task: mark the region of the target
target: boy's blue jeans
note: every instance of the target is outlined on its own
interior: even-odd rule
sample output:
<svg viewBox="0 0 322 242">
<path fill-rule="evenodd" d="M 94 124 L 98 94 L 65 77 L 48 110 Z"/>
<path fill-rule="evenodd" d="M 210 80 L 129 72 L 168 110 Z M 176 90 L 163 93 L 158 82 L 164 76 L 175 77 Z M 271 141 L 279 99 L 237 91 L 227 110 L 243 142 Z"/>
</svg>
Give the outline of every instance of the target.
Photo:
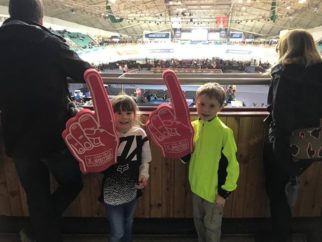
<svg viewBox="0 0 322 242">
<path fill-rule="evenodd" d="M 109 220 L 110 226 L 110 238 L 109 242 L 132 242 L 132 231 L 133 219 L 136 206 L 137 202 L 137 199 L 134 199 L 134 200 L 128 203 L 123 204 L 114 206 L 106 204 L 107 219 Z"/>
</svg>

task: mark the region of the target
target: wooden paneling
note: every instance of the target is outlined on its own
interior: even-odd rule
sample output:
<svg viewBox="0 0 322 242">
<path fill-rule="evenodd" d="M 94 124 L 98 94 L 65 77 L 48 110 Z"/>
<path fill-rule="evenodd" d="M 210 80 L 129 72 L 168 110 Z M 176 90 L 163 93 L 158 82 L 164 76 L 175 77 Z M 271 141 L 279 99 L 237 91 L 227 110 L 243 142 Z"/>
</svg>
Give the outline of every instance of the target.
<svg viewBox="0 0 322 242">
<path fill-rule="evenodd" d="M 268 203 L 264 188 L 264 180 L 262 160 L 263 137 L 264 129 L 262 115 L 241 115 L 227 114 L 220 117 L 226 124 L 233 129 L 238 149 L 238 158 L 240 165 L 240 178 L 238 182 L 238 188 L 227 200 L 224 216 L 232 218 L 268 217 Z M 153 218 L 176 218 L 191 217 L 191 194 L 187 179 L 188 167 L 177 160 L 164 160 L 156 146 L 151 143 L 153 156 L 150 168 L 150 177 L 149 184 L 139 201 L 136 213 L 136 217 Z M 0 141 L 0 215 L 17 216 L 24 216 L 28 214 L 25 194 L 19 183 L 12 160 L 5 156 L 2 141 Z M 320 216 L 322 211 L 322 162 L 312 165 L 301 177 L 300 195 L 294 210 L 294 215 L 300 217 L 313 216 Z M 105 217 L 103 205 L 98 201 L 101 183 L 101 174 L 84 176 L 84 188 L 66 212 L 64 216 L 89 217 Z M 52 184 L 53 189 L 57 186 L 53 179 Z"/>
</svg>

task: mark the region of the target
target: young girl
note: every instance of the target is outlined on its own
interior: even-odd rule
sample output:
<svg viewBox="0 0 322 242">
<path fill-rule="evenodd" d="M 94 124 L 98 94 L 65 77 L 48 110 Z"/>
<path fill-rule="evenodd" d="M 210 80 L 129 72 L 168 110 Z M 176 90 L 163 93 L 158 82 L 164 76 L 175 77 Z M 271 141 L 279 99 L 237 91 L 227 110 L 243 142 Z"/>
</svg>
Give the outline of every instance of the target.
<svg viewBox="0 0 322 242">
<path fill-rule="evenodd" d="M 119 95 L 112 99 L 112 103 L 116 127 L 119 137 L 118 162 L 104 172 L 103 187 L 103 194 L 104 202 L 106 206 L 107 218 L 110 224 L 110 242 L 132 242 L 131 229 L 132 231 L 133 218 L 137 201 L 138 194 L 142 189 L 146 187 L 149 176 L 149 164 L 151 157 L 150 145 L 145 132 L 139 125 L 138 116 L 138 107 L 134 100 L 129 95 Z"/>
</svg>

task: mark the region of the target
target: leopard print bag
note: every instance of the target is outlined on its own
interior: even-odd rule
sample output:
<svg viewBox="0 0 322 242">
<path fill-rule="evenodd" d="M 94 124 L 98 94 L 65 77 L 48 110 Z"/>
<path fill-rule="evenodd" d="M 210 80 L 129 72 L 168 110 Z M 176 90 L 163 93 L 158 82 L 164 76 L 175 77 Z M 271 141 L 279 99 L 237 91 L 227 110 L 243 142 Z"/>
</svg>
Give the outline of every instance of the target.
<svg viewBox="0 0 322 242">
<path fill-rule="evenodd" d="M 290 144 L 292 155 L 295 161 L 304 159 L 316 161 L 322 161 L 322 120 L 321 118 L 321 123 L 319 127 L 307 128 L 302 129 L 298 129 L 292 132 L 292 134 L 290 138 Z"/>
</svg>

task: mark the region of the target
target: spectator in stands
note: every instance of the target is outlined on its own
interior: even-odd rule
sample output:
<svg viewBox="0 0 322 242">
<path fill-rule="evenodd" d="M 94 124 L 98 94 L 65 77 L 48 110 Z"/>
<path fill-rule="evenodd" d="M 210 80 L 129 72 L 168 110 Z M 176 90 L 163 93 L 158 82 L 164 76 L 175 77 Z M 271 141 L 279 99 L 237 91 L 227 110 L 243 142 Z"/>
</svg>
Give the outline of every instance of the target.
<svg viewBox="0 0 322 242">
<path fill-rule="evenodd" d="M 236 86 L 234 85 L 229 85 L 226 91 L 226 104 L 228 104 L 235 100 L 236 88 Z"/>
<path fill-rule="evenodd" d="M 194 98 L 193 96 L 192 101 L 189 106 L 190 107 L 195 107 L 195 103 L 196 105 L 195 100 L 195 96 Z"/>
<path fill-rule="evenodd" d="M 125 63 L 123 67 L 123 73 L 127 73 L 129 69 L 127 64 Z"/>
<path fill-rule="evenodd" d="M 43 6 L 41 0 L 9 0 L 9 17 L 0 28 L 0 100 L 1 120 L 4 136 L 5 147 L 7 155 L 13 158 L 20 181 L 26 193 L 30 217 L 30 221 L 20 233 L 22 241 L 53 242 L 63 242 L 60 229 L 61 217 L 63 212 L 79 193 L 82 188 L 82 180 L 78 164 L 68 151 L 61 136 L 66 122 L 72 114 L 73 108 L 69 103 L 67 82 L 67 78 L 71 77 L 78 82 L 84 82 L 83 73 L 90 65 L 79 58 L 77 54 L 69 49 L 62 38 L 52 33 L 42 25 L 43 21 Z M 54 176 L 58 184 L 57 189 L 51 194 L 49 172 Z"/>
<path fill-rule="evenodd" d="M 146 103 L 147 101 L 147 100 L 142 94 L 142 92 L 140 88 L 136 88 L 135 93 L 134 91 L 135 99 L 136 103 L 141 104 Z"/>
<path fill-rule="evenodd" d="M 278 242 L 285 242 L 289 239 L 291 228 L 291 206 L 295 201 L 294 193 L 297 189 L 297 178 L 311 163 L 307 160 L 300 160 L 296 162 L 292 159 L 289 141 L 291 132 L 296 129 L 301 128 L 318 126 L 322 115 L 322 61 L 311 34 L 304 30 L 292 30 L 282 36 L 277 46 L 277 50 L 279 54 L 278 64 L 272 68 L 272 80 L 269 91 L 268 98 L 269 109 L 270 114 L 266 121 L 269 125 L 269 130 L 264 149 L 264 161 L 266 177 L 266 188 L 270 203 L 270 210 L 272 218 L 273 233 L 271 241 Z M 259 241 L 264 242 L 263 238 L 259 238 Z M 321 234 L 321 227 L 319 231 Z"/>
<path fill-rule="evenodd" d="M 123 64 L 120 63 L 118 66 L 119 69 L 122 73 L 123 71 Z"/>
</svg>

